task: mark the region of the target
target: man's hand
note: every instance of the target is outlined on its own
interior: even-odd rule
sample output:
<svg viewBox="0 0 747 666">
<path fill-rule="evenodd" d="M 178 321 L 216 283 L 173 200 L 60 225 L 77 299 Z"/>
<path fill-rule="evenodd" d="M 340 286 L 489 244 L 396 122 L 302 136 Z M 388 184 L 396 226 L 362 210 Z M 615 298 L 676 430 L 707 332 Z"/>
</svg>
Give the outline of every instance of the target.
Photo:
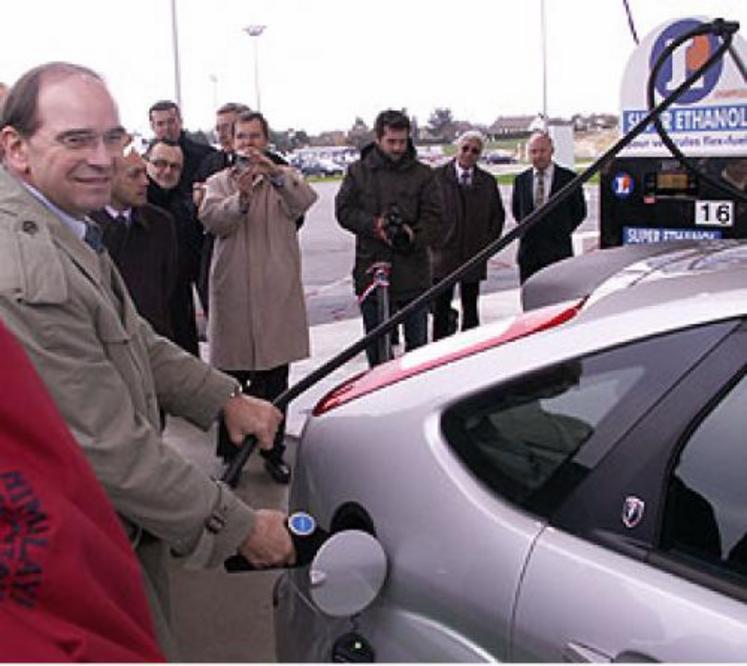
<svg viewBox="0 0 747 666">
<path fill-rule="evenodd" d="M 248 166 L 243 169 L 235 169 L 234 174 L 237 180 L 237 185 L 242 192 L 248 195 L 258 182 L 258 178 L 265 176 L 271 178 L 279 176 L 283 173 L 283 170 L 261 151 L 254 148 L 249 148 L 239 153 L 238 157 L 248 162 Z"/>
<path fill-rule="evenodd" d="M 254 527 L 251 533 L 239 548 L 239 552 L 253 565 L 258 568 L 275 566 L 292 565 L 295 561 L 296 555 L 289 531 L 286 527 L 287 516 L 278 510 L 256 510 Z"/>
<path fill-rule="evenodd" d="M 204 182 L 195 182 L 193 185 L 192 195 L 195 206 L 199 211 L 200 206 L 205 195 L 206 188 Z"/>
<path fill-rule="evenodd" d="M 374 234 L 378 239 L 382 241 L 388 245 L 392 245 L 386 233 L 386 221 L 384 216 L 379 216 L 374 219 Z"/>
<path fill-rule="evenodd" d="M 279 176 L 282 172 L 282 170 L 279 165 L 275 164 L 265 153 L 255 148 L 248 148 L 245 154 L 250 160 L 255 173 L 273 177 Z"/>
<path fill-rule="evenodd" d="M 229 399 L 223 409 L 223 416 L 230 439 L 235 445 L 241 445 L 245 437 L 249 435 L 256 435 L 260 448 L 268 450 L 272 448 L 275 435 L 283 417 L 282 413 L 269 402 L 255 397 L 244 395 L 238 395 Z"/>
</svg>

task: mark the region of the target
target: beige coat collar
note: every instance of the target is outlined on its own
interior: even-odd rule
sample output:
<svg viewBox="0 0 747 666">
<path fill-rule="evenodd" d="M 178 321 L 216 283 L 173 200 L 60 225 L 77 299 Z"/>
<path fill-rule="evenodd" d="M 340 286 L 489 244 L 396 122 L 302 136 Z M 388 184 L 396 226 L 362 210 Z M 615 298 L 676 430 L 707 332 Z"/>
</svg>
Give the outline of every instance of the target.
<svg viewBox="0 0 747 666">
<path fill-rule="evenodd" d="M 32 195 L 5 169 L 0 169 L 0 209 L 15 217 L 18 230 L 22 229 L 24 224 L 37 224 L 46 229 L 56 246 L 60 249 L 85 272 L 87 276 L 100 286 L 102 279 L 102 269 L 100 257 L 80 239 L 51 211 Z"/>
</svg>

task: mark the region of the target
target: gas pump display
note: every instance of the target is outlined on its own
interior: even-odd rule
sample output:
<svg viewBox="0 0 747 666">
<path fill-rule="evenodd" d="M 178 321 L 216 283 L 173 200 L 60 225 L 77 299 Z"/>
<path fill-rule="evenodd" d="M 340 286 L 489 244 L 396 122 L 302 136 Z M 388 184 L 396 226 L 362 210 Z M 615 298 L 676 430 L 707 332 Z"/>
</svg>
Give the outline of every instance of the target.
<svg viewBox="0 0 747 666">
<path fill-rule="evenodd" d="M 626 157 L 616 159 L 602 172 L 600 181 L 601 221 L 600 247 L 679 240 L 694 240 L 732 238 L 747 238 L 747 204 L 735 201 L 709 184 L 703 183 L 671 157 Z M 734 184 L 747 192 L 747 157 L 710 157 L 697 160 L 698 166 L 708 173 L 728 179 L 730 174 L 735 174 Z"/>
<path fill-rule="evenodd" d="M 628 244 L 727 238 L 747 238 L 747 204 L 691 173 L 671 155 L 651 126 L 615 159 L 609 162 L 600 173 L 600 247 L 608 247 Z M 747 86 L 735 60 L 728 56 L 711 69 L 662 116 L 662 123 L 679 149 L 697 165 L 700 171 L 723 180 L 733 187 L 747 194 Z M 622 128 L 625 133 L 646 114 L 646 85 L 654 62 L 672 40 L 700 23 L 701 19 L 683 19 L 661 26 L 643 40 L 631 56 L 623 79 L 621 113 Z M 657 100 L 674 89 L 717 48 L 717 37 L 699 36 L 673 53 L 655 81 Z M 732 46 L 743 61 L 747 61 L 747 45 L 737 34 Z"/>
</svg>

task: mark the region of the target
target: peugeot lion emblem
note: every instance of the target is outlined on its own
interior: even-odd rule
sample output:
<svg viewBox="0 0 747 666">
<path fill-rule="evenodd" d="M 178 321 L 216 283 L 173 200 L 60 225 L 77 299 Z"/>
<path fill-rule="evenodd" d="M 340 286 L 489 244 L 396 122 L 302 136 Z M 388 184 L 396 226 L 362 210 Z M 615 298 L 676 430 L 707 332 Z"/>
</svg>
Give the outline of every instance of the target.
<svg viewBox="0 0 747 666">
<path fill-rule="evenodd" d="M 631 529 L 637 526 L 643 518 L 645 506 L 645 502 L 639 498 L 634 496 L 627 496 L 624 502 L 621 516 L 623 524 L 628 528 Z"/>
</svg>

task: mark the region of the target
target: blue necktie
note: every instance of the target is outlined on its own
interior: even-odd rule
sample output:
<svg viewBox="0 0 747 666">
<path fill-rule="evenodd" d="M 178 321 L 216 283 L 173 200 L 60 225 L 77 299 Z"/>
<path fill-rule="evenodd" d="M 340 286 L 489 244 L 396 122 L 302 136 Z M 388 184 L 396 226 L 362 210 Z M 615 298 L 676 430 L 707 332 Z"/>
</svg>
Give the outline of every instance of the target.
<svg viewBox="0 0 747 666">
<path fill-rule="evenodd" d="M 101 230 L 98 225 L 91 221 L 86 221 L 86 228 L 83 240 L 96 252 L 98 253 L 102 252 L 104 247 L 103 243 Z"/>
</svg>

